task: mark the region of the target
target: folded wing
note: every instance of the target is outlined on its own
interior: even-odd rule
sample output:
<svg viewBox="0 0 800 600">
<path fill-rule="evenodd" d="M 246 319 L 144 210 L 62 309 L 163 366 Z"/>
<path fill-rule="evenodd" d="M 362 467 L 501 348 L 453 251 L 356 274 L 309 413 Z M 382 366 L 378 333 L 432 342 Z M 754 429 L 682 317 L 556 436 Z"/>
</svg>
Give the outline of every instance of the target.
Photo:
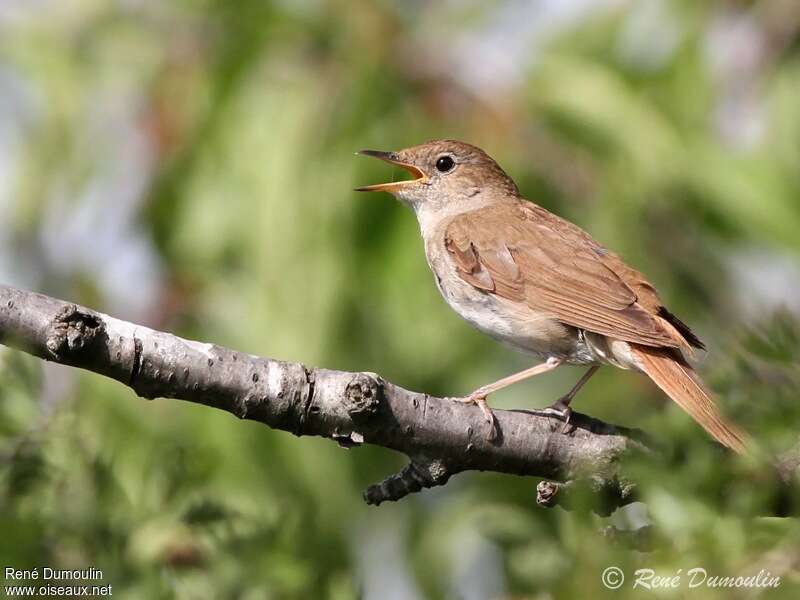
<svg viewBox="0 0 800 600">
<path fill-rule="evenodd" d="M 445 245 L 456 266 L 459 276 L 477 288 L 526 305 L 538 312 L 543 312 L 566 324 L 617 339 L 654 347 L 686 347 L 686 340 L 656 314 L 661 303 L 653 287 L 636 271 L 628 267 L 615 255 L 609 252 L 578 227 L 532 204 L 519 203 L 510 211 L 508 206 L 492 206 L 456 216 L 448 225 L 445 234 Z"/>
</svg>

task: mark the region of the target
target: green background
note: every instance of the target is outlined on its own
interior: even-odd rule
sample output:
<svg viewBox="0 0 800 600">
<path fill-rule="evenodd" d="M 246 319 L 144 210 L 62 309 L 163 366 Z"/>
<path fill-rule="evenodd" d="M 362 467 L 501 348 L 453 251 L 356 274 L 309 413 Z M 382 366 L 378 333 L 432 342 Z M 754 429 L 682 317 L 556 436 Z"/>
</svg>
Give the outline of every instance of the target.
<svg viewBox="0 0 800 600">
<path fill-rule="evenodd" d="M 374 371 L 404 387 L 452 397 L 531 364 L 471 329 L 441 301 L 428 271 L 414 216 L 387 195 L 357 195 L 352 188 L 400 176 L 384 163 L 353 155 L 359 148 L 396 149 L 444 136 L 484 147 L 515 178 L 525 196 L 584 227 L 654 281 L 668 305 L 709 344 L 698 368 L 720 395 L 723 407 L 774 453 L 796 444 L 800 415 L 800 4 L 793 0 L 733 1 L 350 2 L 15 0 L 0 4 L 0 280 L 84 304 L 125 319 L 256 354 L 336 369 Z M 724 457 L 699 428 L 640 375 L 604 368 L 574 402 L 578 411 L 650 432 L 665 448 L 665 457 L 632 465 L 646 503 L 608 519 L 535 506 L 535 480 L 483 473 L 459 474 L 447 486 L 375 508 L 363 505 L 360 490 L 404 465 L 402 457 L 380 448 L 341 449 L 327 440 L 295 437 L 177 400 L 144 402 L 125 387 L 0 348 L 0 567 L 101 568 L 116 598 L 510 598 L 657 597 L 629 585 L 634 569 L 651 568 L 666 576 L 700 566 L 717 575 L 755 574 L 762 568 L 783 578 L 779 590 L 732 591 L 682 588 L 658 596 L 795 598 L 800 590 L 800 526 L 792 519 L 767 518 L 770 475 Z M 497 407 L 543 407 L 565 392 L 582 371 L 568 367 L 496 395 Z M 604 534 L 608 527 L 629 528 L 650 522 L 650 552 L 635 551 Z M 616 593 L 603 589 L 599 575 L 611 564 L 622 568 L 630 580 Z M 754 474 L 732 484 L 737 469 Z"/>
</svg>

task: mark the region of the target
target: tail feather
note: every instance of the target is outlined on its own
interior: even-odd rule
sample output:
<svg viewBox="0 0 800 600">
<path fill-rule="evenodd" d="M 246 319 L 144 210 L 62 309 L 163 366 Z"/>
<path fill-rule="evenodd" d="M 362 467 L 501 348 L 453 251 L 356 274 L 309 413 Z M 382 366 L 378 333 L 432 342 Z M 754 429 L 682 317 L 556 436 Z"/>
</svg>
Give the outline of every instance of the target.
<svg viewBox="0 0 800 600">
<path fill-rule="evenodd" d="M 719 410 L 712 396 L 693 369 L 685 361 L 678 351 L 654 348 L 631 344 L 631 348 L 639 366 L 663 391 L 702 426 L 717 441 L 740 454 L 744 452 L 748 436 L 741 430 L 724 419 Z"/>
</svg>

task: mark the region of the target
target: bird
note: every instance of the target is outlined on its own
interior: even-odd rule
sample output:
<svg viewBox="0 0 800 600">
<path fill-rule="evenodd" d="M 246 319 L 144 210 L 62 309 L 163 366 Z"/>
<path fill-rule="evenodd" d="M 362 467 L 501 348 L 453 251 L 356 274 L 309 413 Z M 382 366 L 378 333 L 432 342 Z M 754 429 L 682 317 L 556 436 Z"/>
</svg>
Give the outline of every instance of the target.
<svg viewBox="0 0 800 600">
<path fill-rule="evenodd" d="M 478 405 L 489 426 L 488 439 L 496 439 L 498 423 L 486 399 L 493 392 L 567 364 L 588 367 L 573 387 L 545 410 L 564 421 L 564 432 L 570 424 L 572 399 L 601 366 L 608 365 L 645 374 L 720 443 L 738 454 L 745 450 L 747 435 L 722 415 L 713 396 L 689 362 L 696 349 L 706 349 L 702 341 L 664 305 L 654 286 L 638 271 L 575 224 L 522 197 L 519 188 L 494 159 L 475 145 L 442 138 L 397 151 L 363 150 L 357 153 L 382 160 L 409 172 L 413 178 L 355 188 L 362 192 L 388 192 L 415 212 L 424 244 L 425 254 L 439 292 L 454 311 L 479 331 L 539 360 L 534 366 L 483 386 L 457 401 Z"/>
</svg>

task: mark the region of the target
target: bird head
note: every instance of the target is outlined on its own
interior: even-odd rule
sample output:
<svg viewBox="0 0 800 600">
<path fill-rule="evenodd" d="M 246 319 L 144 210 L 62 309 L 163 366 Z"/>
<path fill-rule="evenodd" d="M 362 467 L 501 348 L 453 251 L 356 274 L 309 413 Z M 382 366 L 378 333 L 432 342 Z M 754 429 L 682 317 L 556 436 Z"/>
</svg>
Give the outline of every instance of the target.
<svg viewBox="0 0 800 600">
<path fill-rule="evenodd" d="M 430 208 L 463 203 L 478 195 L 497 196 L 518 196 L 519 192 L 513 181 L 491 157 L 475 146 L 455 140 L 436 140 L 394 152 L 363 150 L 359 154 L 375 157 L 408 171 L 414 178 L 405 180 L 359 187 L 355 191 L 383 191 L 391 193 L 399 200 L 418 210 L 423 206 Z"/>
</svg>

